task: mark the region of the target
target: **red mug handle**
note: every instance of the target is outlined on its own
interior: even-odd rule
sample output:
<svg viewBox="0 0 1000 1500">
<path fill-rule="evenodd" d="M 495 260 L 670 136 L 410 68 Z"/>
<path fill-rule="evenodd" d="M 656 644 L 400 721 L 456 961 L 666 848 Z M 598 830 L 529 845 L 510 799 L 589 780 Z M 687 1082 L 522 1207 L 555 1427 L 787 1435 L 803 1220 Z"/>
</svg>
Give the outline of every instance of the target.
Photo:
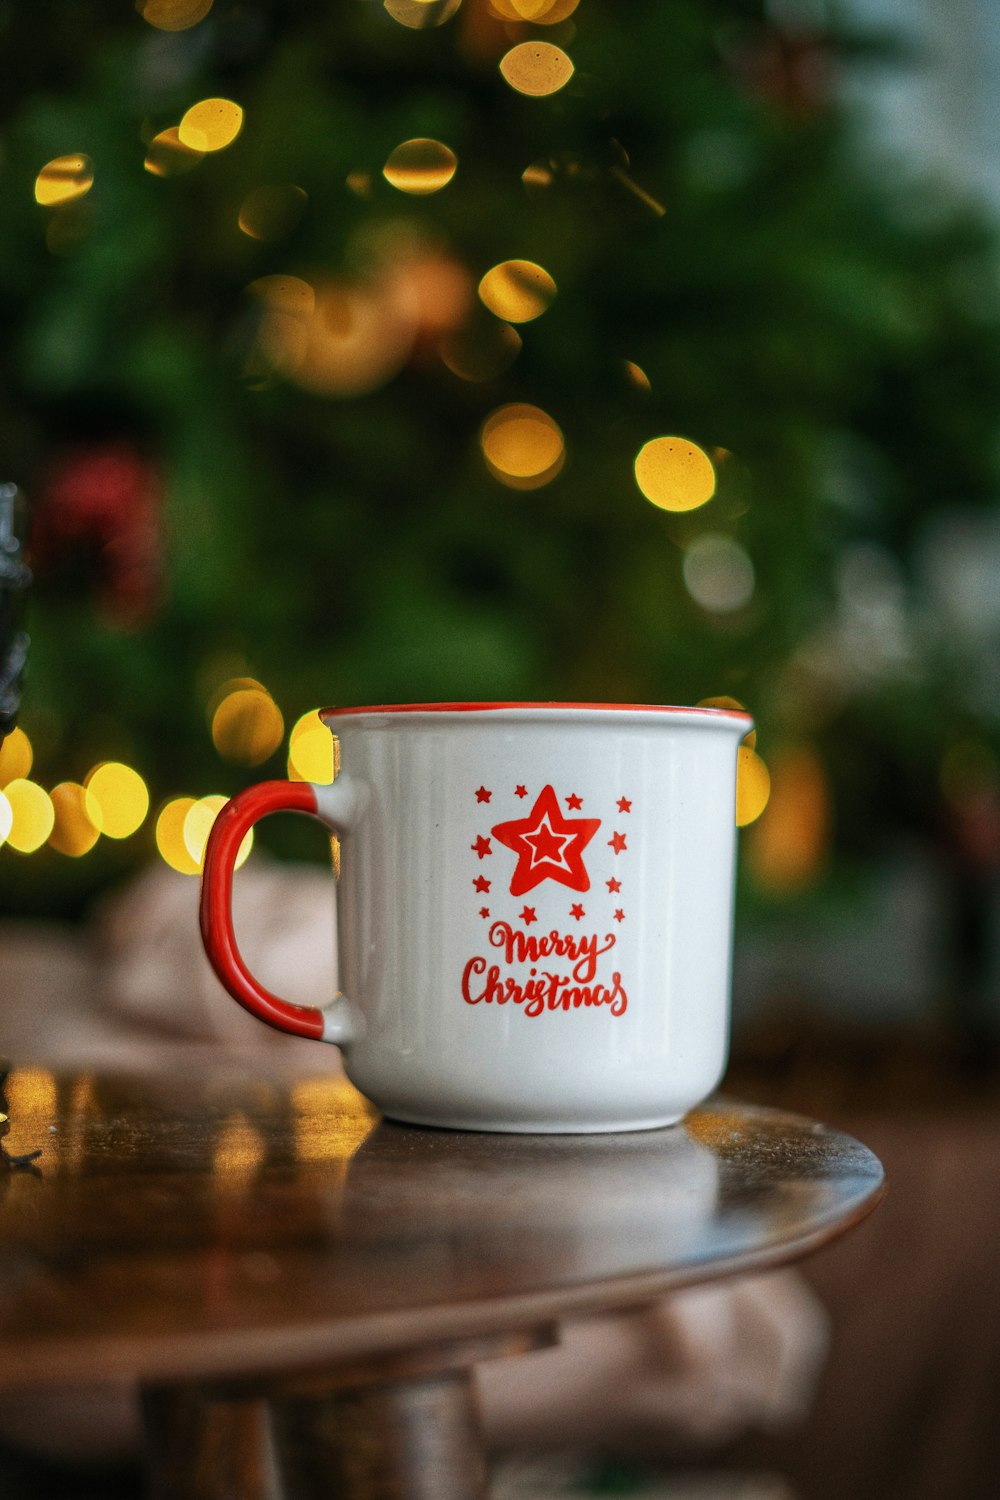
<svg viewBox="0 0 1000 1500">
<path fill-rule="evenodd" d="M 304 782 L 270 781 L 251 786 L 230 799 L 215 820 L 206 845 L 201 891 L 200 922 L 204 947 L 217 976 L 231 995 L 250 1013 L 278 1029 L 307 1038 L 345 1045 L 353 1038 L 352 1008 L 342 995 L 328 1008 L 297 1006 L 274 995 L 257 980 L 247 966 L 237 946 L 232 917 L 232 884 L 237 854 L 248 831 L 261 818 L 282 811 L 302 812 L 317 818 L 338 836 L 349 832 L 359 811 L 357 789 L 347 776 L 341 776 L 329 787 Z"/>
</svg>

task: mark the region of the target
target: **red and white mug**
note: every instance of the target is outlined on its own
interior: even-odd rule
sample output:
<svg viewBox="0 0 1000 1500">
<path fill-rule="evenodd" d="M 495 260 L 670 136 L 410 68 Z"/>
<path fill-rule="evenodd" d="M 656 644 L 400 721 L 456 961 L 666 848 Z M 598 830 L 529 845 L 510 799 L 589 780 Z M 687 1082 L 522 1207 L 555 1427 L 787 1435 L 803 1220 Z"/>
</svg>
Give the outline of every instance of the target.
<svg viewBox="0 0 1000 1500">
<path fill-rule="evenodd" d="M 498 1132 L 594 1132 L 652 1128 L 674 1122 L 715 1088 L 725 1066 L 729 1035 L 737 746 L 753 725 L 747 714 L 717 709 L 605 704 L 471 703 L 332 709 L 321 716 L 340 741 L 342 770 L 330 786 L 275 781 L 251 787 L 230 801 L 216 820 L 206 851 L 200 915 L 205 947 L 219 977 L 240 1004 L 277 1028 L 340 1045 L 349 1078 L 388 1116 L 417 1123 Z M 247 831 L 261 816 L 294 810 L 315 816 L 342 839 L 338 903 L 339 973 L 344 992 L 320 1008 L 297 1007 L 265 991 L 242 960 L 232 931 L 231 890 L 236 854 Z"/>
</svg>

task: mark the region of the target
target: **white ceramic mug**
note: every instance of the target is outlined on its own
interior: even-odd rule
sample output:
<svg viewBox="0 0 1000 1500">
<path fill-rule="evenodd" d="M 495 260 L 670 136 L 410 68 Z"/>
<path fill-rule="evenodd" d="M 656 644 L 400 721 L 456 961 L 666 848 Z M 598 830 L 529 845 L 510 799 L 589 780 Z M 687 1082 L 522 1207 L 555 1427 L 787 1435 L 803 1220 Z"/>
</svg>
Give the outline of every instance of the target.
<svg viewBox="0 0 1000 1500">
<path fill-rule="evenodd" d="M 267 781 L 238 794 L 218 816 L 206 849 L 201 922 L 207 952 L 222 982 L 247 1009 L 278 1028 L 340 1045 L 349 1078 L 387 1115 L 410 1122 L 469 1129 L 528 1132 L 594 1132 L 651 1128 L 674 1122 L 715 1088 L 724 1068 L 728 1045 L 734 868 L 736 751 L 753 723 L 746 714 L 716 709 L 594 704 L 472 703 L 327 710 L 322 717 L 340 742 L 342 771 L 330 786 Z M 231 887 L 235 857 L 248 828 L 261 817 L 283 809 L 315 815 L 342 839 L 338 908 L 340 994 L 321 1010 L 294 1006 L 268 993 L 243 964 L 232 932 Z"/>
</svg>

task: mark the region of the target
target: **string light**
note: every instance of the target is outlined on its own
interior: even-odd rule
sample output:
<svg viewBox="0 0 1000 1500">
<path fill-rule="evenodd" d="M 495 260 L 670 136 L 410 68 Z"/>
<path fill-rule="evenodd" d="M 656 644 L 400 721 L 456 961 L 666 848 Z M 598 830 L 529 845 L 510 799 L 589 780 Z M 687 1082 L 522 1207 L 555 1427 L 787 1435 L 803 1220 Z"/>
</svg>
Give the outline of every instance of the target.
<svg viewBox="0 0 1000 1500">
<path fill-rule="evenodd" d="M 99 840 L 102 815 L 99 803 L 90 789 L 74 782 L 64 782 L 55 787 L 51 793 L 54 815 L 54 825 L 48 840 L 49 844 L 59 852 L 70 857 L 79 857 L 90 851 Z"/>
<path fill-rule="evenodd" d="M 233 101 L 223 98 L 208 98 L 193 105 L 186 111 L 177 128 L 181 144 L 198 151 L 208 153 L 220 151 L 232 144 L 240 133 L 243 122 L 243 109 Z"/>
<path fill-rule="evenodd" d="M 485 306 L 499 318 L 511 323 L 522 323 L 534 320 L 547 310 L 556 296 L 557 289 L 555 281 L 543 267 L 531 261 L 517 259 L 498 263 L 483 276 L 478 289 L 480 297 Z"/>
<path fill-rule="evenodd" d="M 415 138 L 403 142 L 391 152 L 383 168 L 383 176 L 389 183 L 400 191 L 416 196 L 427 196 L 439 191 L 451 182 L 457 169 L 457 158 L 454 152 L 441 141 L 430 138 Z"/>
<path fill-rule="evenodd" d="M 715 494 L 716 478 L 711 459 L 698 445 L 682 437 L 666 436 L 655 438 L 644 444 L 635 460 L 634 469 L 636 482 L 643 495 L 653 504 L 668 511 L 681 512 L 696 508 L 706 503 Z"/>
<path fill-rule="evenodd" d="M 25 778 L 19 778 L 10 782 L 5 789 L 4 796 L 11 810 L 11 822 L 6 839 L 7 844 L 19 853 L 28 854 L 33 853 L 45 843 L 52 831 L 55 816 L 51 799 L 41 786 Z"/>
<path fill-rule="evenodd" d="M 334 780 L 335 766 L 335 738 L 320 717 L 319 710 L 310 710 L 297 720 L 289 735 L 288 772 L 289 779 L 329 785 Z"/>
<path fill-rule="evenodd" d="M 149 809 L 149 793 L 145 782 L 138 772 L 121 762 L 108 761 L 95 766 L 84 779 L 84 787 L 90 792 L 93 802 L 88 802 L 88 816 L 93 806 L 100 831 L 107 837 L 118 840 L 130 837 L 143 824 Z"/>
<path fill-rule="evenodd" d="M 488 417 L 481 430 L 480 439 L 483 454 L 490 472 L 503 483 L 512 488 L 535 489 L 551 481 L 561 471 L 565 458 L 565 445 L 562 433 L 555 421 L 540 408 L 526 404 L 516 403 L 499 408 Z"/>
<path fill-rule="evenodd" d="M 519 43 L 500 60 L 499 69 L 506 82 L 517 92 L 534 97 L 548 96 L 563 88 L 573 76 L 574 66 L 567 54 L 553 44 L 540 41 Z"/>
<path fill-rule="evenodd" d="M 0 788 L 15 779 L 26 778 L 29 774 L 33 761 L 33 747 L 27 735 L 20 726 L 15 726 L 4 739 L 0 740 Z"/>
<path fill-rule="evenodd" d="M 36 202 L 44 206 L 57 206 L 75 201 L 90 191 L 94 180 L 94 165 L 90 158 L 83 154 L 72 154 L 53 159 L 42 168 L 35 181 L 34 194 Z"/>
</svg>

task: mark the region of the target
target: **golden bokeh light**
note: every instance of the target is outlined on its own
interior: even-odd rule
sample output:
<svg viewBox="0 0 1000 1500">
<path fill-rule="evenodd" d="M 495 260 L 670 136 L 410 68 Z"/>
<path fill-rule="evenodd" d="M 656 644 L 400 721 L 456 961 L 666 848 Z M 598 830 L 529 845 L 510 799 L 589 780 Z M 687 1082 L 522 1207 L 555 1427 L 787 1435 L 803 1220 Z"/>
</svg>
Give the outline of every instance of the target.
<svg viewBox="0 0 1000 1500">
<path fill-rule="evenodd" d="M 499 69 L 506 82 L 519 93 L 534 97 L 548 96 L 563 88 L 573 76 L 574 66 L 567 54 L 553 44 L 543 41 L 533 40 L 518 44 L 501 59 Z"/>
<path fill-rule="evenodd" d="M 92 849 L 100 836 L 102 815 L 98 801 L 89 789 L 77 783 L 65 782 L 56 786 L 51 793 L 54 815 L 54 824 L 48 840 L 49 844 L 59 852 L 71 857 L 80 857 Z"/>
<path fill-rule="evenodd" d="M 553 419 L 540 408 L 522 403 L 515 403 L 499 408 L 488 417 L 481 430 L 480 441 L 484 457 L 491 474 L 508 487 L 520 489 L 535 489 L 551 481 L 561 471 L 565 458 L 565 446 L 562 432 Z"/>
<path fill-rule="evenodd" d="M 27 735 L 19 726 L 15 726 L 5 738 L 0 741 L 0 789 L 12 780 L 26 778 L 29 774 L 33 761 L 33 748 Z"/>
<path fill-rule="evenodd" d="M 155 840 L 160 855 L 171 868 L 185 875 L 198 875 L 201 866 L 189 855 L 184 839 L 184 823 L 188 813 L 195 803 L 194 797 L 179 797 L 170 800 L 162 807 L 157 817 L 155 828 Z"/>
<path fill-rule="evenodd" d="M 318 710 L 313 710 L 301 715 L 289 734 L 288 775 L 290 780 L 305 781 L 325 785 L 333 782 L 335 771 L 335 738 L 320 717 Z"/>
<path fill-rule="evenodd" d="M 135 833 L 144 821 L 149 809 L 149 793 L 145 782 L 138 772 L 121 762 L 109 761 L 95 766 L 84 779 L 84 786 L 91 795 L 96 805 L 100 831 L 111 839 L 124 839 Z"/>
<path fill-rule="evenodd" d="M 157 29 L 170 32 L 176 32 L 188 29 L 195 25 L 207 16 L 215 0 L 136 0 L 135 8 L 146 21 Z"/>
<path fill-rule="evenodd" d="M 177 128 L 179 141 L 184 145 L 198 151 L 207 153 L 220 151 L 233 143 L 241 131 L 243 122 L 243 110 L 236 102 L 223 98 L 208 98 L 193 105 L 185 112 Z"/>
<path fill-rule="evenodd" d="M 0 847 L 5 843 L 10 833 L 13 823 L 13 810 L 6 794 L 0 791 Z"/>
<path fill-rule="evenodd" d="M 196 149 L 181 141 L 177 127 L 171 127 L 156 135 L 148 144 L 144 164 L 145 170 L 154 176 L 170 178 L 182 175 L 194 169 L 205 157 L 205 151 Z"/>
<path fill-rule="evenodd" d="M 289 319 L 271 321 L 268 354 L 279 373 L 285 373 L 304 389 L 318 395 L 345 397 L 364 395 L 378 388 L 399 371 L 411 351 L 413 340 L 412 308 L 389 287 L 365 286 L 342 282 L 330 282 L 316 287 L 314 312 L 296 328 Z"/>
<path fill-rule="evenodd" d="M 311 284 L 296 276 L 281 274 L 272 274 L 257 279 L 247 286 L 247 293 L 260 301 L 270 310 L 305 318 L 311 316 L 315 307 L 315 291 Z"/>
<path fill-rule="evenodd" d="M 284 721 L 280 710 L 270 695 L 261 686 L 238 686 L 225 695 L 215 708 L 211 720 L 211 735 L 216 749 L 223 758 L 245 765 L 258 765 L 269 758 L 281 743 L 284 732 Z"/>
<path fill-rule="evenodd" d="M 40 848 L 48 839 L 54 824 L 54 811 L 51 799 L 41 786 L 25 778 L 19 778 L 12 781 L 6 786 L 4 794 L 11 810 L 11 825 L 5 842 L 19 853 L 29 854 Z"/>
<path fill-rule="evenodd" d="M 706 503 L 715 494 L 716 474 L 710 458 L 699 446 L 684 438 L 673 436 L 653 438 L 641 448 L 634 465 L 635 478 L 640 490 L 649 501 L 661 509 L 677 512 L 689 511 Z"/>
<path fill-rule="evenodd" d="M 480 297 L 485 306 L 499 318 L 510 323 L 522 323 L 534 320 L 546 311 L 556 296 L 557 289 L 555 281 L 543 267 L 531 261 L 516 259 L 498 263 L 483 276 L 478 289 Z"/>
<path fill-rule="evenodd" d="M 514 23 L 529 23 L 539 25 L 557 25 L 574 13 L 580 0 L 490 0 L 491 9 L 500 17 Z"/>
<path fill-rule="evenodd" d="M 383 168 L 383 177 L 398 190 L 414 196 L 425 196 L 438 192 L 451 182 L 457 169 L 457 158 L 454 152 L 441 141 L 430 138 L 413 138 L 398 145 L 390 154 Z"/>
<path fill-rule="evenodd" d="M 736 798 L 736 822 L 739 827 L 747 826 L 759 818 L 767 805 L 770 794 L 770 777 L 767 765 L 754 749 L 742 743 L 737 751 Z"/>
<path fill-rule="evenodd" d="M 638 364 L 629 360 L 624 360 L 623 365 L 626 378 L 633 387 L 644 392 L 651 392 L 651 383 L 647 374 Z"/>
<path fill-rule="evenodd" d="M 35 201 L 44 206 L 57 206 L 75 201 L 90 191 L 94 180 L 94 164 L 86 154 L 73 154 L 56 158 L 48 162 L 37 175 L 34 187 Z"/>
<path fill-rule="evenodd" d="M 251 191 L 244 199 L 239 209 L 238 222 L 240 230 L 250 237 L 262 242 L 272 242 L 284 238 L 296 228 L 301 219 L 309 198 L 303 189 L 293 184 L 265 184 Z"/>
<path fill-rule="evenodd" d="M 766 814 L 754 828 L 746 843 L 746 859 L 751 872 L 759 885 L 774 892 L 787 893 L 802 889 L 814 881 L 824 868 L 829 853 L 832 824 L 832 802 L 826 770 L 814 747 L 803 745 L 784 751 L 773 760 L 771 768 L 771 791 Z"/>
<path fill-rule="evenodd" d="M 407 28 L 416 30 L 437 27 L 448 21 L 460 8 L 463 0 L 384 0 L 384 9 L 396 21 Z"/>
<path fill-rule="evenodd" d="M 197 167 L 204 159 L 206 153 L 182 142 L 177 127 L 171 127 L 156 135 L 148 144 L 144 164 L 145 170 L 154 176 L 170 178 L 182 175 Z"/>
<path fill-rule="evenodd" d="M 511 325 L 488 318 L 484 315 L 484 323 L 458 329 L 444 338 L 440 346 L 441 360 L 454 374 L 469 382 L 479 383 L 496 378 L 511 366 L 522 348 L 522 338 Z"/>
<path fill-rule="evenodd" d="M 745 704 L 739 700 L 729 695 L 717 695 L 700 699 L 696 706 L 714 708 L 731 711 L 750 713 Z M 756 730 L 752 729 L 744 738 L 741 743 L 753 749 L 756 743 Z"/>
<path fill-rule="evenodd" d="M 221 794 L 209 794 L 193 802 L 184 815 L 182 825 L 183 844 L 189 858 L 200 872 L 203 864 L 205 849 L 211 829 L 217 817 L 230 799 Z M 241 842 L 233 868 L 239 869 L 249 855 L 253 844 L 252 828 Z"/>
<path fill-rule="evenodd" d="M 752 561 L 744 548 L 728 535 L 710 533 L 695 538 L 685 550 L 682 567 L 684 581 L 690 595 L 702 608 L 712 613 L 727 614 L 744 608 L 753 596 L 755 585 L 755 574 Z"/>
</svg>

